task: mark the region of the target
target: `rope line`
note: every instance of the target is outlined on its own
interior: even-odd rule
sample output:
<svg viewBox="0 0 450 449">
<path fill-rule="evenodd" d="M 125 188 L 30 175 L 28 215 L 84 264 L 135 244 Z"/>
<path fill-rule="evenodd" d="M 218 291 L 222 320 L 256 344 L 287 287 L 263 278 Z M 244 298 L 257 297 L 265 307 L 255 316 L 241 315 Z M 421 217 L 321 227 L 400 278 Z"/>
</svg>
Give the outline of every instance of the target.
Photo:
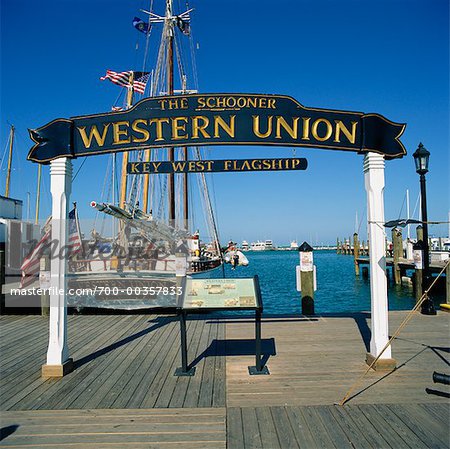
<svg viewBox="0 0 450 449">
<path fill-rule="evenodd" d="M 450 264 L 450 258 L 444 266 L 438 275 L 419 300 L 414 307 L 408 314 L 400 325 L 388 341 L 380 353 L 371 363 L 366 370 L 351 386 L 343 398 L 337 405 L 342 406 L 349 400 L 350 396 L 363 379 L 381 357 L 385 351 L 391 344 L 394 339 L 397 338 L 401 331 L 412 318 L 417 311 L 426 299 L 428 299 L 428 294 L 439 278 L 444 272 Z M 393 371 L 396 369 L 395 367 Z"/>
</svg>

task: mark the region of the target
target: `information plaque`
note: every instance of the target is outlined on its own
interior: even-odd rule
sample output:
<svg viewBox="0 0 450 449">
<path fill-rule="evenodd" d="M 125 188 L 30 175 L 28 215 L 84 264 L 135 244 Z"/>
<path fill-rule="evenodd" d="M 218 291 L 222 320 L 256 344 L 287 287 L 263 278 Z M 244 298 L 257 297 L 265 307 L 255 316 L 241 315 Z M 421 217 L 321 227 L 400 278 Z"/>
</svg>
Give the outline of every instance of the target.
<svg viewBox="0 0 450 449">
<path fill-rule="evenodd" d="M 260 309 L 262 306 L 259 291 L 259 287 L 254 278 L 244 278 L 242 279 L 187 279 L 186 286 L 186 292 L 182 307 L 183 309 L 210 310 L 225 310 L 232 309 L 251 310 Z"/>
<path fill-rule="evenodd" d="M 207 313 L 222 310 L 255 310 L 255 353 L 256 361 L 255 366 L 248 367 L 249 375 L 268 375 L 269 371 L 263 360 L 261 344 L 261 318 L 263 307 L 259 284 L 258 275 L 252 278 L 224 279 L 197 279 L 187 278 L 182 301 L 179 308 L 182 365 L 175 372 L 175 376 L 195 376 L 195 366 L 188 365 L 187 330 L 186 320 L 188 314 Z"/>
</svg>

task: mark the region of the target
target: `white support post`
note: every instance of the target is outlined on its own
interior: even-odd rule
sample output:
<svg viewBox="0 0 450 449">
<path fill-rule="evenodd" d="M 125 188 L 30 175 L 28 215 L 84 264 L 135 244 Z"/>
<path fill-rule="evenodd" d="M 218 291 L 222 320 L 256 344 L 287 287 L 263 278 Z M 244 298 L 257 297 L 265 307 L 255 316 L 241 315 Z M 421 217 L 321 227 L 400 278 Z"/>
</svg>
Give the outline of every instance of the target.
<svg viewBox="0 0 450 449">
<path fill-rule="evenodd" d="M 67 255 L 68 233 L 67 224 L 72 178 L 72 164 L 69 158 L 59 158 L 52 161 L 50 166 L 52 203 L 52 254 L 50 267 L 51 275 L 50 309 L 49 326 L 49 340 L 46 365 L 42 365 L 42 377 L 62 377 L 73 369 L 73 363 L 69 356 L 67 340 L 67 308 L 66 287 Z"/>
<path fill-rule="evenodd" d="M 370 280 L 371 302 L 371 332 L 370 351 L 367 355 L 366 362 L 370 365 L 375 358 L 379 356 L 389 339 L 387 286 L 385 253 L 384 216 L 384 191 L 385 181 L 384 170 L 385 162 L 383 156 L 369 151 L 365 156 L 364 163 L 365 187 L 367 194 L 367 207 L 368 233 L 370 253 Z M 375 365 L 374 369 L 391 369 L 395 367 L 395 361 L 391 356 L 391 349 L 389 345 Z"/>
</svg>

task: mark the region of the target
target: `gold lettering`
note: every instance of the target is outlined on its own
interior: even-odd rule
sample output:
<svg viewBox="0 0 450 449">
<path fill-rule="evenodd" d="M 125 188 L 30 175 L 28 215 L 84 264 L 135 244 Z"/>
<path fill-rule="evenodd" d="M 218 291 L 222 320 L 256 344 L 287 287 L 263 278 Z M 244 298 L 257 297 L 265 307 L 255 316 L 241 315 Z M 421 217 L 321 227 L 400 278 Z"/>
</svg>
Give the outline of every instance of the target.
<svg viewBox="0 0 450 449">
<path fill-rule="evenodd" d="M 172 165 L 175 172 L 183 172 L 185 168 L 186 164 L 186 162 L 172 162 Z"/>
<path fill-rule="evenodd" d="M 121 136 L 128 136 L 128 128 L 127 130 L 123 130 L 119 127 L 124 126 L 129 127 L 129 122 L 127 121 L 122 121 L 118 122 L 114 122 L 113 125 L 113 145 L 117 145 L 126 143 L 130 143 L 131 141 L 130 137 L 127 138 L 123 140 L 120 140 Z"/>
<path fill-rule="evenodd" d="M 196 161 L 196 171 L 204 171 L 204 165 L 202 161 Z"/>
<path fill-rule="evenodd" d="M 212 171 L 212 169 L 213 161 L 209 160 L 210 161 L 204 161 L 205 164 L 206 162 L 207 168 L 206 170 L 208 171 Z"/>
<path fill-rule="evenodd" d="M 250 166 L 249 162 L 246 160 L 244 160 L 242 165 L 240 169 L 243 170 L 250 170 L 251 167 Z"/>
<path fill-rule="evenodd" d="M 137 168 L 137 164 L 139 163 L 133 162 L 131 164 L 131 173 L 139 173 L 139 170 Z"/>
<path fill-rule="evenodd" d="M 142 165 L 142 172 L 144 173 L 148 173 L 150 170 L 150 163 L 148 162 L 144 162 Z"/>
<path fill-rule="evenodd" d="M 209 124 L 209 120 L 207 117 L 203 116 L 193 116 L 192 119 L 192 139 L 198 139 L 199 137 L 199 131 L 203 136 L 205 138 L 210 138 L 210 135 L 206 132 L 205 127 L 206 129 Z M 204 123 L 200 125 L 199 123 L 200 120 Z"/>
<path fill-rule="evenodd" d="M 220 137 L 219 132 L 219 125 L 230 137 L 234 138 L 235 136 L 235 115 L 231 115 L 230 118 L 230 122 L 228 125 L 221 116 L 217 116 L 214 116 L 214 138 L 218 138 Z"/>
<path fill-rule="evenodd" d="M 262 138 L 266 138 L 270 136 L 272 132 L 272 122 L 273 116 L 268 116 L 268 120 L 267 131 L 266 133 L 262 133 L 260 132 L 259 123 L 260 116 L 258 115 L 253 115 L 253 131 L 256 136 Z"/>
<path fill-rule="evenodd" d="M 328 140 L 332 134 L 332 126 L 331 124 L 327 119 L 323 118 L 318 118 L 313 124 L 311 130 L 313 137 L 317 140 L 322 142 Z M 326 134 L 322 137 L 319 136 L 317 130 L 318 132 L 318 127 L 320 123 L 325 123 L 327 128 Z"/>
<path fill-rule="evenodd" d="M 295 169 L 300 163 L 300 159 L 294 158 L 296 159 L 292 159 L 292 169 Z"/>
<path fill-rule="evenodd" d="M 228 160 L 224 161 L 224 170 L 226 171 L 230 170 L 230 166 L 232 162 L 231 160 Z"/>
<path fill-rule="evenodd" d="M 255 97 L 251 98 L 248 98 L 248 107 L 250 107 L 250 106 L 254 108 L 258 107 L 257 106 L 257 98 Z"/>
<path fill-rule="evenodd" d="M 157 173 L 158 173 L 159 166 L 161 165 L 161 162 L 152 162 L 154 168 L 154 172 Z"/>
<path fill-rule="evenodd" d="M 136 126 L 140 123 L 145 124 L 148 122 L 146 120 L 142 119 L 136 119 L 132 124 L 132 130 L 143 135 L 145 137 L 139 138 L 132 136 L 132 141 L 138 143 L 145 142 L 149 140 L 150 136 L 149 130 Z"/>
<path fill-rule="evenodd" d="M 218 97 L 216 102 L 216 106 L 220 108 L 224 108 L 225 106 L 225 97 Z"/>
<path fill-rule="evenodd" d="M 195 162 L 197 161 L 189 161 L 188 164 L 188 170 L 189 172 L 193 172 L 195 169 Z"/>
<path fill-rule="evenodd" d="M 302 117 L 303 125 L 303 129 L 302 140 L 310 140 L 309 135 L 309 130 L 311 117 Z"/>
<path fill-rule="evenodd" d="M 340 134 L 341 130 L 342 132 L 347 138 L 350 143 L 354 144 L 356 139 L 356 127 L 358 123 L 359 122 L 351 121 L 352 127 L 351 133 L 341 120 L 335 120 L 336 125 L 334 142 L 340 142 Z"/>
<path fill-rule="evenodd" d="M 267 107 L 266 104 L 267 99 L 265 98 L 259 98 L 259 107 L 261 108 L 265 108 Z"/>
<path fill-rule="evenodd" d="M 214 97 L 208 97 L 206 101 L 206 103 L 207 107 L 212 108 L 215 106 L 214 101 Z"/>
<path fill-rule="evenodd" d="M 261 161 L 259 160 L 253 160 L 252 163 L 252 169 L 255 170 L 260 170 L 261 168 Z"/>
<path fill-rule="evenodd" d="M 165 140 L 163 136 L 163 129 L 162 124 L 165 123 L 169 123 L 169 119 L 167 118 L 155 118 L 149 120 L 149 124 L 155 123 L 156 125 L 156 137 L 155 141 L 158 141 Z"/>
<path fill-rule="evenodd" d="M 274 136 L 278 139 L 281 139 L 281 128 L 282 126 L 286 132 L 294 139 L 297 139 L 298 129 L 298 123 L 299 117 L 293 117 L 293 123 L 292 127 L 289 126 L 285 119 L 281 116 L 277 116 L 276 129 L 276 136 Z"/>
<path fill-rule="evenodd" d="M 187 109 L 188 107 L 188 102 L 187 98 L 182 98 L 181 101 L 180 108 L 183 109 Z"/>
<path fill-rule="evenodd" d="M 158 100 L 158 101 L 160 104 L 162 110 L 165 110 L 165 104 L 167 101 L 167 99 L 160 99 L 162 100 Z"/>
<path fill-rule="evenodd" d="M 88 137 L 86 133 L 86 127 L 77 127 L 83 142 L 85 148 L 90 148 L 94 137 L 99 147 L 104 145 L 107 133 L 110 123 L 103 125 L 103 132 L 101 136 L 96 126 L 92 126 Z"/>
<path fill-rule="evenodd" d="M 271 108 L 275 109 L 276 105 L 275 107 L 275 101 L 277 100 L 273 99 L 268 99 L 267 101 L 268 103 L 267 108 Z"/>
<path fill-rule="evenodd" d="M 198 97 L 197 103 L 198 101 L 198 107 L 200 108 L 204 108 L 205 106 L 205 98 L 203 97 Z"/>
<path fill-rule="evenodd" d="M 271 168 L 271 164 L 270 160 L 263 160 L 263 168 L 265 169 L 269 169 Z"/>
<path fill-rule="evenodd" d="M 174 117 L 176 118 L 172 118 L 172 139 L 175 140 L 186 139 L 189 137 L 186 134 L 180 135 L 179 132 L 180 131 L 186 132 L 186 123 L 188 122 L 188 118 L 186 117 Z M 179 124 L 180 121 L 185 123 L 183 123 Z"/>
</svg>

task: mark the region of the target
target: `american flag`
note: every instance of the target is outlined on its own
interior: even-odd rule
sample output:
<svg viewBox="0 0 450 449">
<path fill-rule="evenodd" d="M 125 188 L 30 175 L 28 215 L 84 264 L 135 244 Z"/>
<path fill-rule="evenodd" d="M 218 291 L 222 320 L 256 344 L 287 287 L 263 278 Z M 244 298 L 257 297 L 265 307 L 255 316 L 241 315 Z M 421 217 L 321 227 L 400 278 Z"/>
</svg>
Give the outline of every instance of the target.
<svg viewBox="0 0 450 449">
<path fill-rule="evenodd" d="M 82 244 L 77 213 L 76 210 L 76 206 L 70 213 L 69 211 L 69 224 L 68 241 L 68 245 L 70 249 L 70 257 L 72 257 L 83 251 L 82 250 Z"/>
<path fill-rule="evenodd" d="M 134 72 L 130 71 L 122 72 L 115 72 L 108 69 L 105 76 L 100 78 L 101 81 L 108 79 L 115 84 L 124 87 L 128 87 L 132 86 L 133 90 L 142 94 L 144 93 L 147 82 L 149 78 L 150 74 L 149 72 Z M 130 77 L 133 72 L 134 74 L 134 81 L 130 86 Z"/>
<path fill-rule="evenodd" d="M 22 276 L 19 288 L 24 288 L 33 283 L 37 278 L 39 274 L 40 270 L 40 260 L 45 250 L 48 246 L 50 242 L 51 238 L 51 233 L 50 218 L 44 227 L 45 233 L 41 239 L 25 258 L 21 266 Z"/>
</svg>

